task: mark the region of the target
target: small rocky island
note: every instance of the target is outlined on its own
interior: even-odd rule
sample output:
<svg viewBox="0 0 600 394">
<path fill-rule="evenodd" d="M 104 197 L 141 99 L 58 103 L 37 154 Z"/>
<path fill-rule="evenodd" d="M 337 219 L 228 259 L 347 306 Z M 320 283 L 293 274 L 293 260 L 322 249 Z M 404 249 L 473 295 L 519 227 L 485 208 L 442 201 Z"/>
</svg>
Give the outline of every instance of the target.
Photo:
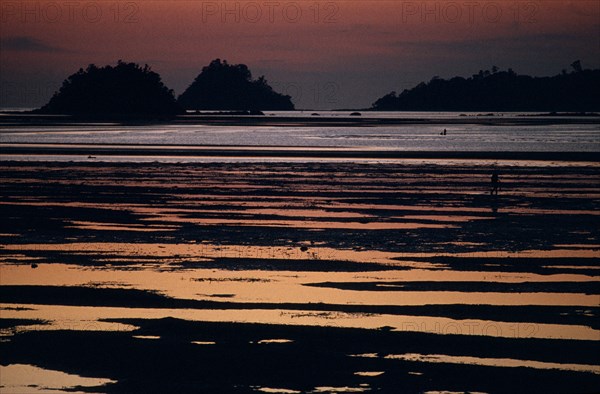
<svg viewBox="0 0 600 394">
<path fill-rule="evenodd" d="M 134 63 L 129 63 L 119 60 L 116 66 L 109 65 L 101 67 L 91 64 L 86 69 L 82 69 L 68 77 L 47 104 L 34 112 L 42 114 L 56 114 L 106 118 L 171 118 L 181 112 L 173 92 L 164 85 L 159 74 L 152 71 L 148 65 L 142 67 Z"/>
<path fill-rule="evenodd" d="M 216 110 L 239 111 L 282 110 L 295 110 L 290 96 L 275 92 L 263 76 L 253 81 L 251 72 L 245 64 L 230 64 L 217 58 L 207 66 L 203 68 L 201 72 L 187 89 L 178 98 L 179 105 L 188 110 Z"/>
</svg>

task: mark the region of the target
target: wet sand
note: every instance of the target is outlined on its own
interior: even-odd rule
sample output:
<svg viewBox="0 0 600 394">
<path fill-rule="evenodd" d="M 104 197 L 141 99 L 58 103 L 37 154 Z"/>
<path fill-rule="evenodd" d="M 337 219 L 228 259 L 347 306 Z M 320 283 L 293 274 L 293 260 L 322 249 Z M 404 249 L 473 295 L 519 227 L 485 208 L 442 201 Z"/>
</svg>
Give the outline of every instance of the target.
<svg viewBox="0 0 600 394">
<path fill-rule="evenodd" d="M 17 365 L 36 365 L 43 386 L 45 370 L 72 374 L 66 388 L 77 386 L 77 376 L 100 379 L 94 389 L 82 379 L 79 390 L 105 392 L 361 392 L 365 391 L 402 392 L 451 391 L 500 392 L 595 392 L 600 385 L 600 234 L 600 165 L 595 161 L 555 161 L 566 157 L 540 157 L 538 162 L 496 162 L 483 157 L 471 165 L 466 154 L 461 161 L 437 161 L 432 154 L 425 163 L 406 160 L 387 162 L 202 163 L 198 164 L 67 162 L 0 162 L 0 213 L 0 363 L 12 375 L 28 370 Z M 489 177 L 493 169 L 499 170 L 502 184 L 499 197 L 489 196 Z"/>
<path fill-rule="evenodd" d="M 87 157 L 89 161 L 105 161 L 115 157 L 150 158 L 170 158 L 174 161 L 178 158 L 211 158 L 215 161 L 219 158 L 265 160 L 281 159 L 344 160 L 351 160 L 355 161 L 373 159 L 385 160 L 414 159 L 434 160 L 438 159 L 472 161 L 490 160 L 542 162 L 557 161 L 596 163 L 600 160 L 597 152 L 557 152 L 471 151 L 420 151 L 398 150 L 383 150 L 352 148 L 316 148 L 276 146 L 267 147 L 245 146 L 191 146 L 169 145 L 158 146 L 125 144 L 119 145 L 89 144 L 11 143 L 9 144 L 0 144 L 2 155 L 20 161 L 19 156 L 25 155 L 34 156 L 64 156 L 80 160 Z"/>
</svg>

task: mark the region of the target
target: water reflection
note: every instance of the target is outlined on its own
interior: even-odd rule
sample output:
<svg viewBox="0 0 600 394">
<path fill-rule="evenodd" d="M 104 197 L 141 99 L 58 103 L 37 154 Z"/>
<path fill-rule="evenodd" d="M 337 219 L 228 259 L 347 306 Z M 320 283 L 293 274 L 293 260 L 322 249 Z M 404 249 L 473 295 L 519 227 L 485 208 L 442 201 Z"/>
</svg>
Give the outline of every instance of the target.
<svg viewBox="0 0 600 394">
<path fill-rule="evenodd" d="M 537 338 L 556 339 L 597 340 L 600 335 L 600 331 L 585 326 L 533 323 L 524 323 L 520 324 L 470 319 L 461 320 L 439 317 L 392 315 L 369 313 L 326 312 L 305 310 L 290 311 L 273 309 L 213 310 L 139 308 L 89 307 L 44 305 L 36 305 L 34 310 L 14 311 L 10 310 L 3 314 L 4 318 L 28 319 L 42 318 L 50 323 L 42 326 L 23 326 L 22 331 L 32 330 L 36 331 L 45 330 L 132 331 L 137 327 L 120 323 L 114 323 L 106 320 L 125 319 L 162 319 L 167 317 L 200 322 L 227 322 L 303 326 L 313 326 L 376 329 L 386 328 L 392 331 L 429 333 L 443 335 L 467 335 L 506 338 Z M 13 307 L 19 306 L 34 307 L 30 305 L 0 304 L 4 306 Z"/>
<path fill-rule="evenodd" d="M 300 394 L 303 392 L 289 389 L 279 388 L 260 387 L 255 390 L 258 392 L 270 393 L 279 394 Z"/>
<path fill-rule="evenodd" d="M 597 216 L 597 164 L 587 167 L 520 161 L 502 180 L 513 185 L 501 195 L 502 207 L 494 213 L 487 195 L 488 161 L 432 161 L 391 161 L 387 164 L 357 164 L 342 160 L 329 163 L 171 165 L 86 164 L 5 165 L 2 209 L 9 223 L 0 232 L 0 265 L 2 300 L 2 346 L 11 346 L 21 339 L 42 335 L 123 338 L 141 349 L 169 348 L 183 324 L 195 334 L 182 338 L 181 350 L 212 356 L 227 350 L 232 336 L 217 335 L 217 331 L 252 322 L 251 335 L 241 335 L 243 351 L 292 356 L 307 349 L 306 337 L 292 333 L 314 329 L 346 335 L 343 357 L 354 352 L 369 356 L 368 363 L 353 364 L 346 372 L 347 380 L 316 382 L 310 386 L 257 383 L 249 389 L 265 392 L 340 392 L 365 391 L 393 377 L 428 380 L 432 369 L 395 374 L 385 364 L 448 364 L 599 373 L 588 355 L 575 354 L 562 365 L 539 350 L 543 344 L 566 351 L 600 339 L 598 290 L 600 247 L 593 225 Z M 521 358 L 494 358 L 493 351 L 507 343 L 519 348 Z M 480 348 L 454 345 L 461 341 L 497 344 L 496 348 L 481 347 L 481 357 L 469 357 Z M 372 335 L 381 335 L 382 348 L 370 348 Z M 466 354 L 444 355 L 446 344 Z M 386 359 L 381 350 L 399 344 Z M 199 325 L 214 321 L 219 330 Z M 252 331 L 263 323 L 266 331 Z"/>
<path fill-rule="evenodd" d="M 17 394 L 21 393 L 25 394 L 46 393 L 84 393 L 76 388 L 84 388 L 88 390 L 102 390 L 102 386 L 117 382 L 109 379 L 93 378 L 83 377 L 58 371 L 44 369 L 31 365 L 15 364 L 5 366 L 0 364 L 0 392 L 4 393 Z"/>
<path fill-rule="evenodd" d="M 505 358 L 486 358 L 463 356 L 456 356 L 442 355 L 404 354 L 398 355 L 393 354 L 385 356 L 386 359 L 431 363 L 467 364 L 472 365 L 499 367 L 506 367 L 515 368 L 522 367 L 540 369 L 556 369 L 566 371 L 571 371 L 584 372 L 596 374 L 600 374 L 600 366 L 596 365 L 571 364 L 567 363 L 555 363 L 526 360 L 521 360 Z"/>
<path fill-rule="evenodd" d="M 0 265 L 3 285 L 37 285 L 123 287 L 162 292 L 166 295 L 180 299 L 209 300 L 218 295 L 226 295 L 237 302 L 302 303 L 329 303 L 363 305 L 481 304 L 494 305 L 561 305 L 597 306 L 597 296 L 574 293 L 521 293 L 425 291 L 384 292 L 380 291 L 348 291 L 322 287 L 307 287 L 306 284 L 328 281 L 335 282 L 391 282 L 395 284 L 402 281 L 437 281 L 441 283 L 451 281 L 491 282 L 515 283 L 530 282 L 590 282 L 591 278 L 584 275 L 569 274 L 547 275 L 517 273 L 513 274 L 498 272 L 465 272 L 428 270 L 376 271 L 370 273 L 338 272 L 307 272 L 247 270 L 239 271 L 204 269 L 166 271 L 149 269 L 131 271 L 102 267 L 90 269 L 65 265 L 51 265 L 43 264 L 32 275 L 31 268 L 21 265 Z"/>
<path fill-rule="evenodd" d="M 413 261 L 409 259 L 431 259 L 445 257 L 469 259 L 482 258 L 510 259 L 529 258 L 543 259 L 566 258 L 600 258 L 600 250 L 593 247 L 540 250 L 507 251 L 497 250 L 462 252 L 386 252 L 377 250 L 343 249 L 319 246 L 298 240 L 294 246 L 267 246 L 200 243 L 143 243 L 85 242 L 42 244 L 15 244 L 2 246 L 4 251 L 15 251 L 15 254 L 0 254 L 0 261 L 9 261 L 16 256 L 23 256 L 23 252 L 57 251 L 76 254 L 92 254 L 113 256 L 120 256 L 124 259 L 134 260 L 144 258 L 144 261 L 160 264 L 187 261 L 191 262 L 219 258 L 232 258 L 302 260 L 333 260 L 360 263 L 375 263 L 416 268 L 445 268 L 445 265 L 433 265 L 429 262 Z"/>
</svg>

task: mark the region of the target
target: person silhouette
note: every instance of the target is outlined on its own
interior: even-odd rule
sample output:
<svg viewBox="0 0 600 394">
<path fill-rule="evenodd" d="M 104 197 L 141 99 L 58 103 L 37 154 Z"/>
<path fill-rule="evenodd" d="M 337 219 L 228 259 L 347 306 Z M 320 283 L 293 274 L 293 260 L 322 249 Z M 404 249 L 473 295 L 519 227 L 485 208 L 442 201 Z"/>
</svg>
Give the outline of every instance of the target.
<svg viewBox="0 0 600 394">
<path fill-rule="evenodd" d="M 498 173 L 499 172 L 495 171 L 492 173 L 491 180 L 491 186 L 490 195 L 498 195 L 499 185 L 500 182 Z"/>
</svg>

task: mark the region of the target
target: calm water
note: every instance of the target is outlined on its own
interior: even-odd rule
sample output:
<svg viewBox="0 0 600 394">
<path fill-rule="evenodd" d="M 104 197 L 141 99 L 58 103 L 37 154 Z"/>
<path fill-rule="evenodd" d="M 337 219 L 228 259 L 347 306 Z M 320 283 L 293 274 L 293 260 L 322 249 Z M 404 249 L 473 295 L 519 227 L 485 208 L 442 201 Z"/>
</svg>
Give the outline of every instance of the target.
<svg viewBox="0 0 600 394">
<path fill-rule="evenodd" d="M 480 124 L 424 125 L 401 125 L 370 127 L 278 127 L 274 126 L 264 127 L 233 126 L 177 125 L 131 126 L 89 124 L 89 125 L 40 127 L 19 127 L 3 126 L 0 130 L 0 143 L 6 144 L 23 143 L 52 143 L 105 144 L 208 145 L 296 147 L 331 147 L 388 150 L 427 151 L 525 151 L 600 152 L 600 124 L 540 125 L 505 125 L 501 126 Z M 397 116 L 404 118 L 446 119 L 455 120 L 460 115 L 448 113 L 381 113 L 374 116 L 382 118 Z M 306 113 L 277 113 L 277 115 L 303 117 Z M 342 113 L 323 113 L 323 117 L 345 117 Z M 516 114 L 504 114 L 504 120 L 516 117 Z M 445 128 L 448 134 L 444 137 L 439 134 Z"/>
</svg>

